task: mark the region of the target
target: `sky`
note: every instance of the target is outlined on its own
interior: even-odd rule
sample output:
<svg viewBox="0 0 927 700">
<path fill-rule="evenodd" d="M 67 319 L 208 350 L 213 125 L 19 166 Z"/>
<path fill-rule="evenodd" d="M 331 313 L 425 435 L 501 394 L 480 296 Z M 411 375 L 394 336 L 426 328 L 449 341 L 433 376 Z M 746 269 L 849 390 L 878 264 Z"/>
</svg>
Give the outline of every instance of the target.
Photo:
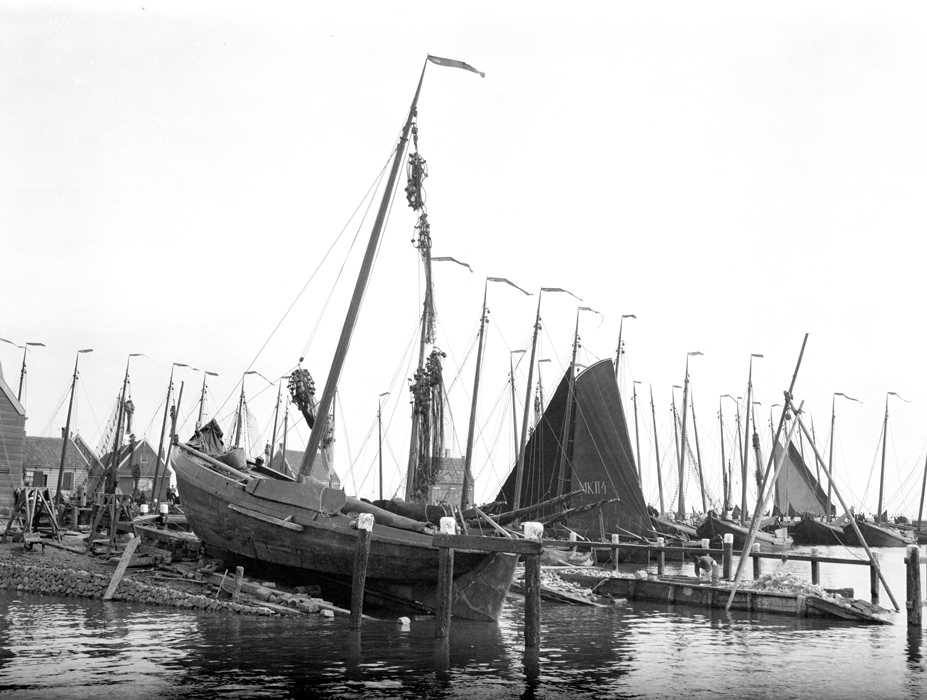
<svg viewBox="0 0 927 700">
<path fill-rule="evenodd" d="M 656 450 L 670 501 L 678 494 L 671 413 L 688 369 L 708 490 L 720 494 L 721 444 L 731 458 L 737 399 L 744 411 L 750 369 L 765 458 L 789 382 L 822 458 L 829 459 L 832 416 L 835 483 L 850 505 L 870 513 L 877 507 L 886 405 L 885 508 L 916 516 L 927 448 L 927 382 L 921 359 L 926 334 L 919 324 L 927 153 L 927 11 L 914 3 L 681 3 L 546 2 L 392 3 L 42 2 L 10 1 L 0 5 L 0 225 L 2 232 L 0 360 L 7 383 L 18 392 L 25 350 L 24 400 L 28 435 L 58 435 L 65 424 L 75 359 L 82 348 L 71 427 L 94 446 L 100 441 L 128 370 L 137 435 L 159 440 L 169 379 L 173 377 L 182 439 L 191 434 L 206 377 L 205 413 L 227 426 L 243 386 L 264 444 L 272 430 L 279 381 L 302 361 L 322 389 L 369 226 L 370 194 L 387 165 L 428 54 L 466 61 L 486 75 L 429 64 L 418 106 L 419 150 L 428 163 L 427 204 L 435 254 L 467 263 L 435 263 L 435 293 L 454 431 L 447 443 L 452 456 L 464 455 L 475 373 L 475 341 L 485 289 L 489 314 L 477 409 L 474 472 L 478 502 L 491 500 L 515 459 L 510 359 L 515 362 L 515 412 L 520 426 L 527 379 L 527 351 L 542 286 L 569 292 L 542 294 L 538 376 L 549 396 L 566 369 L 578 322 L 581 364 L 614 357 L 620 336 L 625 345 L 618 376 L 631 424 L 636 386 L 645 499 L 656 503 Z M 336 468 L 347 491 L 377 498 L 380 454 L 387 497 L 400 491 L 408 455 L 409 393 L 424 279 L 400 182 L 338 391 Z M 289 446 L 299 449 L 308 436 L 291 407 Z M 501 276 L 526 292 L 485 280 Z M 689 476 L 686 501 L 698 501 Z"/>
</svg>

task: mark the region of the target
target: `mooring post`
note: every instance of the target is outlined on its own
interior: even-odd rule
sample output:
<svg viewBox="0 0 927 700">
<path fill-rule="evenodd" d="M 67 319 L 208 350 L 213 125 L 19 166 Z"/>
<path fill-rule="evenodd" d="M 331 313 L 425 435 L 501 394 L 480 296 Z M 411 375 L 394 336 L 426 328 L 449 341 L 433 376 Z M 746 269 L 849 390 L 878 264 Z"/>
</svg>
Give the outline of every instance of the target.
<svg viewBox="0 0 927 700">
<path fill-rule="evenodd" d="M 819 585 L 820 581 L 820 562 L 816 559 L 811 559 L 811 580 L 813 585 Z M 815 557 L 819 556 L 819 550 L 816 548 L 812 548 L 811 555 Z"/>
<path fill-rule="evenodd" d="M 235 603 L 239 600 L 244 574 L 244 569 L 240 566 L 236 566 L 235 580 L 234 589 L 232 593 L 232 599 Z"/>
<path fill-rule="evenodd" d="M 612 546 L 611 551 L 611 562 L 613 571 L 618 569 L 618 562 L 619 558 L 618 553 L 618 547 L 620 536 L 617 534 L 612 534 L 611 537 Z"/>
<path fill-rule="evenodd" d="M 907 593 L 906 597 L 907 619 L 908 626 L 921 628 L 922 620 L 922 600 L 920 568 L 920 554 L 918 545 L 908 545 L 907 550 L 907 555 L 904 560 L 907 566 Z"/>
<path fill-rule="evenodd" d="M 540 646 L 541 587 L 540 574 L 540 555 L 526 555 L 524 564 L 525 570 L 525 649 L 534 649 Z M 543 534 L 543 524 L 536 522 L 525 522 L 523 526 L 524 535 L 526 540 L 541 541 Z"/>
<path fill-rule="evenodd" d="M 349 624 L 349 629 L 359 629 L 361 625 L 366 574 L 369 554 L 371 533 L 374 523 L 374 515 L 367 513 L 360 513 L 357 520 L 358 540 L 356 547 L 352 578 L 352 591 Z"/>
<path fill-rule="evenodd" d="M 439 572 L 437 596 L 437 606 L 435 626 L 435 638 L 440 640 L 448 638 L 451 620 L 453 584 L 454 550 L 449 547 L 439 547 Z M 441 517 L 440 522 L 440 530 L 441 534 L 455 535 L 458 531 L 455 517 Z"/>
<path fill-rule="evenodd" d="M 756 556 L 753 556 L 753 576 L 754 580 L 759 579 L 761 571 L 760 557 Z M 760 543 L 754 543 L 751 548 L 752 552 L 759 553 L 760 551 Z"/>
<path fill-rule="evenodd" d="M 723 578 L 727 580 L 731 578 L 732 563 L 733 557 L 733 549 L 734 545 L 733 534 L 729 533 L 725 533 L 723 536 L 722 573 Z"/>
<path fill-rule="evenodd" d="M 662 577 L 664 576 L 665 562 L 665 552 L 663 549 L 665 545 L 665 538 L 659 536 L 656 541 L 657 545 L 660 549 L 658 554 L 657 569 L 658 576 Z"/>
<path fill-rule="evenodd" d="M 879 604 L 879 590 L 880 584 L 878 563 L 879 561 L 879 556 L 877 553 L 873 552 L 871 556 L 872 562 L 870 565 L 870 582 L 871 602 L 876 605 Z"/>
</svg>

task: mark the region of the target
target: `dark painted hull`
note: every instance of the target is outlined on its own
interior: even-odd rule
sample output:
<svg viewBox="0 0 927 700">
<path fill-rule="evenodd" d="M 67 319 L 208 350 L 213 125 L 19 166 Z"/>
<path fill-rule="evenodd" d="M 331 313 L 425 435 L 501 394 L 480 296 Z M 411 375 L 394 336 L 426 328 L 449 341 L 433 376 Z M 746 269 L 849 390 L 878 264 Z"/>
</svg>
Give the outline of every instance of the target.
<svg viewBox="0 0 927 700">
<path fill-rule="evenodd" d="M 346 579 L 352 576 L 358 533 L 352 525 L 354 518 L 339 512 L 325 514 L 308 506 L 310 499 L 305 499 L 305 505 L 259 497 L 249 491 L 241 480 L 221 473 L 211 467 L 209 459 L 203 459 L 181 446 L 173 451 L 172 460 L 185 515 L 193 531 L 203 542 L 217 550 L 290 570 Z M 435 610 L 439 563 L 438 550 L 432 544 L 432 536 L 375 523 L 371 536 L 367 570 L 366 587 L 372 594 L 379 590 L 394 601 L 405 601 L 411 606 Z M 453 615 L 470 619 L 497 620 L 514 573 L 517 555 L 455 551 Z M 297 494 L 301 484 L 286 484 Z"/>
<path fill-rule="evenodd" d="M 749 528 L 734 522 L 720 519 L 710 514 L 697 529 L 698 534 L 701 539 L 713 539 L 718 536 L 729 534 L 733 535 L 734 549 L 742 551 L 747 538 Z M 781 539 L 759 530 L 755 534 L 754 543 L 759 543 L 761 552 L 779 552 L 788 550 L 792 542 L 791 538 Z"/>
<path fill-rule="evenodd" d="M 661 534 L 687 538 L 691 540 L 699 539 L 697 529 L 694 527 L 654 516 L 650 517 L 654 530 Z"/>
<path fill-rule="evenodd" d="M 804 518 L 788 529 L 795 545 L 820 545 L 824 546 L 845 544 L 844 532 L 840 527 L 821 521 Z"/>
<path fill-rule="evenodd" d="M 916 538 L 912 535 L 903 533 L 890 527 L 866 521 L 857 521 L 857 525 L 868 546 L 873 547 L 898 547 L 916 544 Z M 843 529 L 846 546 L 863 546 L 850 522 Z"/>
</svg>

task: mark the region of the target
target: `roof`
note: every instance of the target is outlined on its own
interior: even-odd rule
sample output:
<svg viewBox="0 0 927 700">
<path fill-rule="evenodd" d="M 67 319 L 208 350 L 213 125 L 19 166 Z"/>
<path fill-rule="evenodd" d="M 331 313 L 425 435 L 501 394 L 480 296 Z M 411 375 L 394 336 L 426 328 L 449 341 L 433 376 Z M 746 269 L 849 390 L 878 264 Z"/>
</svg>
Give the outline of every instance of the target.
<svg viewBox="0 0 927 700">
<path fill-rule="evenodd" d="M 26 413 L 25 409 L 18 399 L 13 391 L 5 381 L 2 372 L 2 368 L 0 368 L 0 394 L 5 395 L 13 407 L 18 413 L 20 415 L 25 417 Z"/>
<path fill-rule="evenodd" d="M 435 484 L 447 484 L 462 485 L 465 468 L 465 459 L 461 457 L 441 457 L 435 459 L 437 466 Z"/>
<path fill-rule="evenodd" d="M 64 438 L 46 437 L 36 437 L 26 435 L 24 449 L 24 467 L 29 468 L 60 469 L 61 455 L 64 442 Z M 66 458 L 65 469 L 80 470 L 89 468 L 89 464 L 72 437 L 68 448 Z"/>
</svg>

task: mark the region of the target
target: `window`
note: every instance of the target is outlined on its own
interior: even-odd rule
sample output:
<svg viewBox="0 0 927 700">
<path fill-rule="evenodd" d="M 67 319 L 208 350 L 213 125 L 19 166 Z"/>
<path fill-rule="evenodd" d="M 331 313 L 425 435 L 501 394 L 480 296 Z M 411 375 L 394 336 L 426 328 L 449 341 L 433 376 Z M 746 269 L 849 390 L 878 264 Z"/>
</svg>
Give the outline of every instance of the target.
<svg viewBox="0 0 927 700">
<path fill-rule="evenodd" d="M 73 490 L 74 486 L 74 472 L 69 471 L 65 471 L 62 476 L 62 490 L 68 491 Z"/>
<path fill-rule="evenodd" d="M 33 474 L 31 486 L 38 488 L 43 488 L 47 486 L 47 474 L 42 471 L 36 470 Z"/>
<path fill-rule="evenodd" d="M 140 464 L 144 464 L 148 463 L 149 459 L 148 460 L 149 456 L 147 452 L 142 452 L 140 456 Z"/>
</svg>

